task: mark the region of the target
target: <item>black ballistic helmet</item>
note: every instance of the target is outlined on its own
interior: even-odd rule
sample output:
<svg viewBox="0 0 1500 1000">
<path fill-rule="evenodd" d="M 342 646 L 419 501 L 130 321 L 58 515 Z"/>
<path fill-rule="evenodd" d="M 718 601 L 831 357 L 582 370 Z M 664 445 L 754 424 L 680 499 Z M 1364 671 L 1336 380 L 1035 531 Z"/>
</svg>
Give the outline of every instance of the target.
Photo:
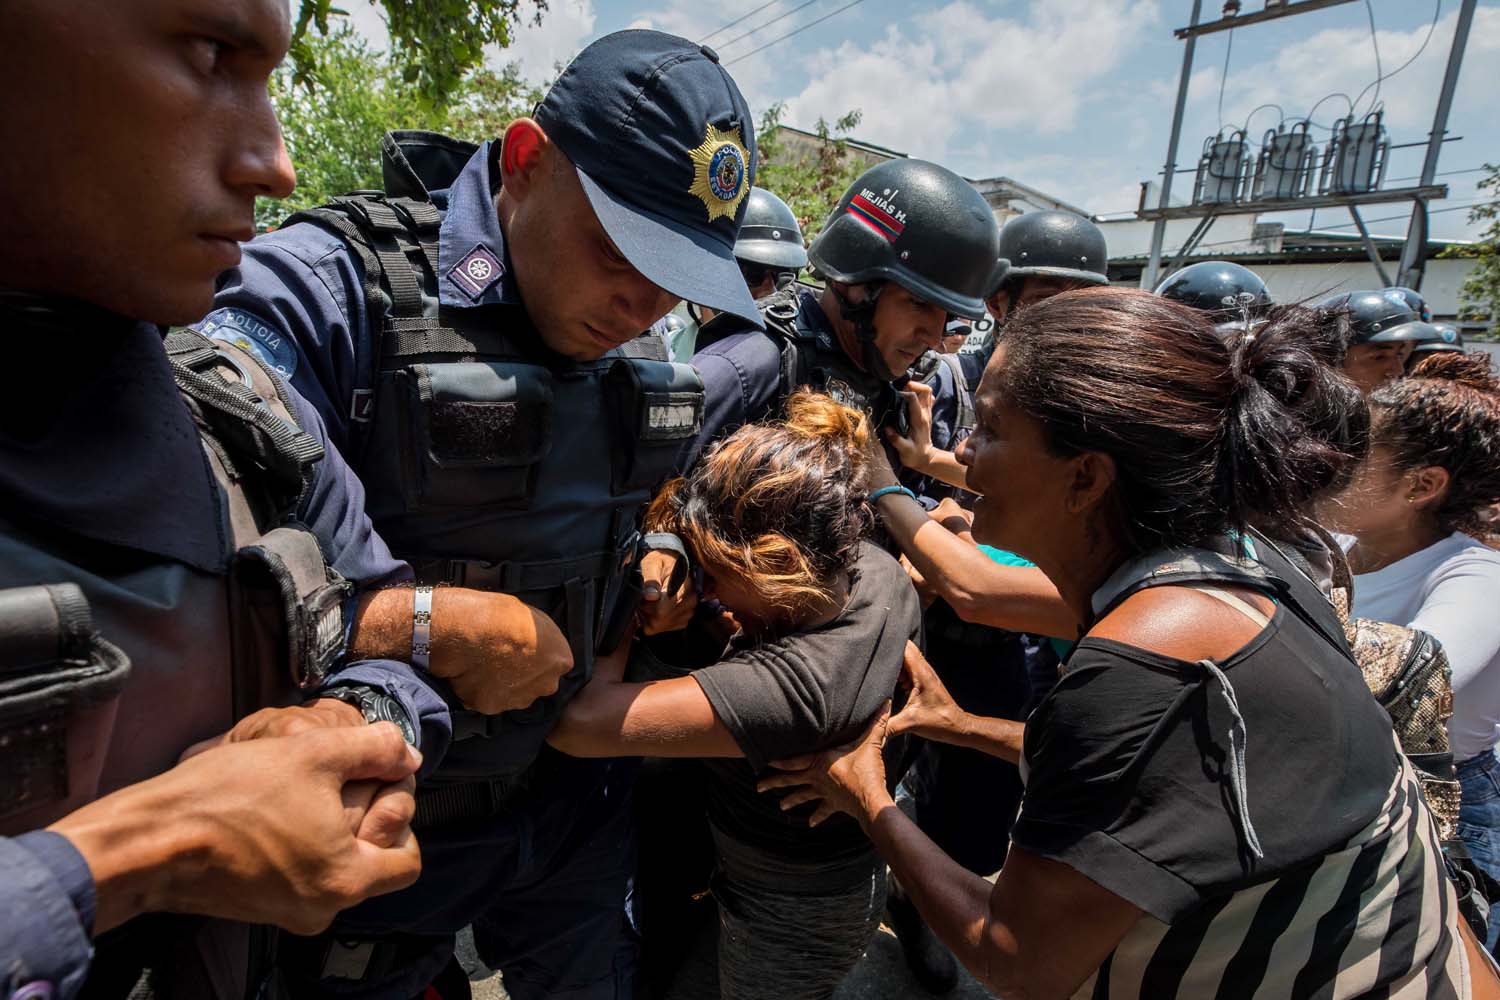
<svg viewBox="0 0 1500 1000">
<path fill-rule="evenodd" d="M 1107 247 L 1103 231 L 1087 218 L 1068 211 L 1039 211 L 1024 214 L 1008 220 L 1000 231 L 1000 256 L 1009 262 L 1009 267 L 992 292 L 1030 276 L 1060 277 L 1097 285 L 1107 284 Z"/>
<path fill-rule="evenodd" d="M 758 264 L 772 269 L 797 271 L 806 266 L 808 258 L 799 224 L 790 207 L 776 195 L 760 187 L 753 187 L 749 195 L 745 212 L 733 249 L 734 256 L 743 263 Z"/>
<path fill-rule="evenodd" d="M 1418 313 L 1402 296 L 1391 289 L 1336 293 L 1316 303 L 1318 308 L 1346 314 L 1349 326 L 1348 347 L 1368 343 L 1383 343 L 1419 340 L 1427 331 L 1428 324 L 1422 322 Z"/>
<path fill-rule="evenodd" d="M 1254 319 L 1273 304 L 1265 282 L 1252 271 L 1238 264 L 1224 261 L 1204 261 L 1181 269 L 1162 281 L 1155 290 L 1155 294 L 1209 314 L 1215 323 L 1246 322 Z"/>
<path fill-rule="evenodd" d="M 1003 268 L 999 251 L 999 228 L 986 201 L 967 181 L 942 166 L 915 159 L 895 159 L 874 166 L 859 177 L 845 193 L 808 251 L 812 266 L 829 279 L 849 285 L 893 281 L 921 299 L 937 304 L 952 314 L 977 319 L 985 314 L 984 300 Z"/>
<path fill-rule="evenodd" d="M 1427 323 L 1419 339 L 1414 340 L 1413 356 L 1439 352 L 1455 352 L 1462 353 L 1466 350 L 1461 334 L 1457 328 L 1448 323 Z"/>
<path fill-rule="evenodd" d="M 1402 286 L 1394 286 L 1387 290 L 1399 296 L 1412 307 L 1422 321 L 1431 323 L 1432 313 L 1425 299 L 1420 293 L 1413 289 Z"/>
</svg>

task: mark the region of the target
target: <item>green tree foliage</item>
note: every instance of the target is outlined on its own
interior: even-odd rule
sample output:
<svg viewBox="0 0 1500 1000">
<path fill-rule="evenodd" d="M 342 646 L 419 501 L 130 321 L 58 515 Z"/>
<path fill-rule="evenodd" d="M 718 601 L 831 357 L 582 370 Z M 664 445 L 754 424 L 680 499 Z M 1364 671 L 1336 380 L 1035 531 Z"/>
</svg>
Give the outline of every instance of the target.
<svg viewBox="0 0 1500 1000">
<path fill-rule="evenodd" d="M 529 112 L 542 95 L 542 88 L 523 82 L 514 63 L 500 72 L 485 67 L 466 75 L 441 111 L 430 110 L 395 58 L 374 50 L 347 22 L 333 27 L 328 34 L 309 39 L 314 57 L 312 76 L 303 76 L 296 65 L 287 63 L 272 76 L 270 88 L 298 180 L 296 192 L 286 202 L 260 201 L 256 221 L 261 228 L 272 226 L 294 211 L 360 188 L 380 188 L 379 141 L 385 131 L 421 127 L 477 141 L 499 136 L 510 121 Z"/>
<path fill-rule="evenodd" d="M 820 117 L 814 130 L 819 141 L 811 154 L 794 152 L 779 129 L 785 108 L 779 101 L 764 111 L 757 135 L 759 163 L 756 184 L 778 195 L 793 209 L 808 243 L 817 234 L 844 191 L 868 165 L 852 155 L 848 147 L 848 133 L 859 124 L 862 114 L 858 109 L 850 111 L 830 125 Z"/>
<path fill-rule="evenodd" d="M 1488 197 L 1470 210 L 1469 221 L 1474 224 L 1486 224 L 1476 242 L 1470 246 L 1450 248 L 1444 255 L 1474 258 L 1477 264 L 1460 289 L 1460 296 L 1463 302 L 1462 314 L 1465 319 L 1487 320 L 1489 337 L 1500 337 L 1500 164 L 1484 164 L 1484 178 L 1477 185 L 1479 191 L 1487 193 Z"/>
<path fill-rule="evenodd" d="M 430 110 L 444 107 L 465 85 L 468 75 L 484 61 L 484 49 L 492 44 L 502 49 L 510 46 L 514 26 L 525 23 L 538 24 L 547 8 L 547 0 L 378 0 L 383 8 L 391 40 L 391 57 L 402 82 L 409 87 L 417 100 Z M 316 80 L 322 51 L 315 42 L 344 26 L 347 11 L 333 5 L 333 0 L 301 0 L 291 51 L 294 79 L 303 85 Z M 374 4 L 377 0 L 354 0 Z"/>
</svg>

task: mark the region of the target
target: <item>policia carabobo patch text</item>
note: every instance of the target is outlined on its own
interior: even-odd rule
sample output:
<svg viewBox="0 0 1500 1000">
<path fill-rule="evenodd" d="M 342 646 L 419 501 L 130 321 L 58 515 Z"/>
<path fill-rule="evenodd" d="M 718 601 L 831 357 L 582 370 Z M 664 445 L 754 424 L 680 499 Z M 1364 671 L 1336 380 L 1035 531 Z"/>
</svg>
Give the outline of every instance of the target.
<svg viewBox="0 0 1500 1000">
<path fill-rule="evenodd" d="M 231 344 L 254 355 L 289 380 L 297 370 L 299 357 L 296 346 L 290 338 L 248 311 L 236 308 L 227 308 L 212 311 L 198 327 L 199 331 L 211 339 Z"/>
</svg>

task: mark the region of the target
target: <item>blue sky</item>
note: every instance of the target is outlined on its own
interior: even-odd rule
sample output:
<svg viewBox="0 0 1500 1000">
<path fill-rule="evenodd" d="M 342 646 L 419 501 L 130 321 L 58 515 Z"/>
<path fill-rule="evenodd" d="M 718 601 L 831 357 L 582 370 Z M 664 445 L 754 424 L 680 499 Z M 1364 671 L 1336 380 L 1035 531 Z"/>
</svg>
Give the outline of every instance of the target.
<svg viewBox="0 0 1500 1000">
<path fill-rule="evenodd" d="M 1171 31 L 1187 22 L 1190 0 L 864 0 L 783 42 L 776 40 L 850 0 L 777 0 L 741 23 L 710 38 L 756 111 L 776 100 L 787 102 L 787 123 L 806 127 L 858 107 L 864 117 L 855 136 L 949 166 L 969 177 L 1009 176 L 1098 214 L 1134 209 L 1140 181 L 1155 177 L 1163 164 L 1182 46 Z M 1227 75 L 1223 73 L 1229 32 L 1199 40 L 1179 162 L 1194 165 L 1205 137 L 1217 131 L 1222 81 L 1223 121 L 1240 124 L 1257 105 L 1279 103 L 1288 118 L 1304 116 L 1324 96 L 1339 90 L 1355 98 L 1376 76 L 1367 3 L 1358 1 L 1234 32 Z M 518 60 L 529 77 L 544 78 L 596 36 L 625 27 L 655 27 L 700 40 L 760 6 L 765 0 L 552 0 L 540 27 L 524 29 L 498 60 Z M 1415 54 L 1438 15 L 1427 47 L 1405 70 L 1381 83 L 1380 96 L 1394 144 L 1426 140 L 1447 56 L 1459 0 L 1368 0 L 1386 73 Z M 1482 0 L 1477 12 L 1448 129 L 1463 141 L 1446 143 L 1438 171 L 1469 170 L 1500 159 L 1500 0 Z M 1434 236 L 1459 238 L 1472 234 L 1461 205 L 1476 200 L 1477 171 L 1440 177 L 1451 188 L 1430 219 Z M 1404 233 L 1403 205 L 1374 206 L 1363 211 L 1375 232 Z M 1419 173 L 1422 149 L 1393 151 L 1386 186 Z M 378 39 L 383 32 L 377 13 L 362 0 L 347 0 L 360 28 Z M 1326 125 L 1347 111 L 1342 98 L 1332 98 L 1319 105 L 1314 120 Z M 1260 110 L 1249 123 L 1252 140 L 1279 121 L 1277 110 Z M 1347 225 L 1347 213 L 1325 213 L 1318 225 Z M 1204 0 L 1204 20 L 1217 16 L 1222 0 Z M 1245 11 L 1261 9 L 1264 0 L 1242 0 Z M 1289 224 L 1305 224 L 1305 215 L 1284 216 Z M 1371 105 L 1372 91 L 1360 103 L 1361 114 Z"/>
</svg>

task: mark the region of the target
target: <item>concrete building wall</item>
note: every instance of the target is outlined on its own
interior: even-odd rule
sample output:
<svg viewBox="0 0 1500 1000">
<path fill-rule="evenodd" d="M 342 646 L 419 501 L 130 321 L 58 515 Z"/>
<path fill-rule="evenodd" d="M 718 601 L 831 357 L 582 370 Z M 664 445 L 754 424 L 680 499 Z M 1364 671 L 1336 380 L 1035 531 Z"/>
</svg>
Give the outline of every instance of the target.
<svg viewBox="0 0 1500 1000">
<path fill-rule="evenodd" d="M 1279 302 L 1294 302 L 1331 293 L 1380 287 L 1381 281 L 1373 266 L 1367 261 L 1319 264 L 1303 263 L 1271 264 L 1251 263 L 1251 268 L 1265 280 L 1275 300 Z M 1473 266 L 1473 261 L 1464 259 L 1437 259 L 1427 261 L 1422 291 L 1436 317 L 1451 319 L 1457 315 L 1460 303 L 1458 291 Z M 1387 263 L 1388 271 L 1395 265 Z"/>
</svg>

